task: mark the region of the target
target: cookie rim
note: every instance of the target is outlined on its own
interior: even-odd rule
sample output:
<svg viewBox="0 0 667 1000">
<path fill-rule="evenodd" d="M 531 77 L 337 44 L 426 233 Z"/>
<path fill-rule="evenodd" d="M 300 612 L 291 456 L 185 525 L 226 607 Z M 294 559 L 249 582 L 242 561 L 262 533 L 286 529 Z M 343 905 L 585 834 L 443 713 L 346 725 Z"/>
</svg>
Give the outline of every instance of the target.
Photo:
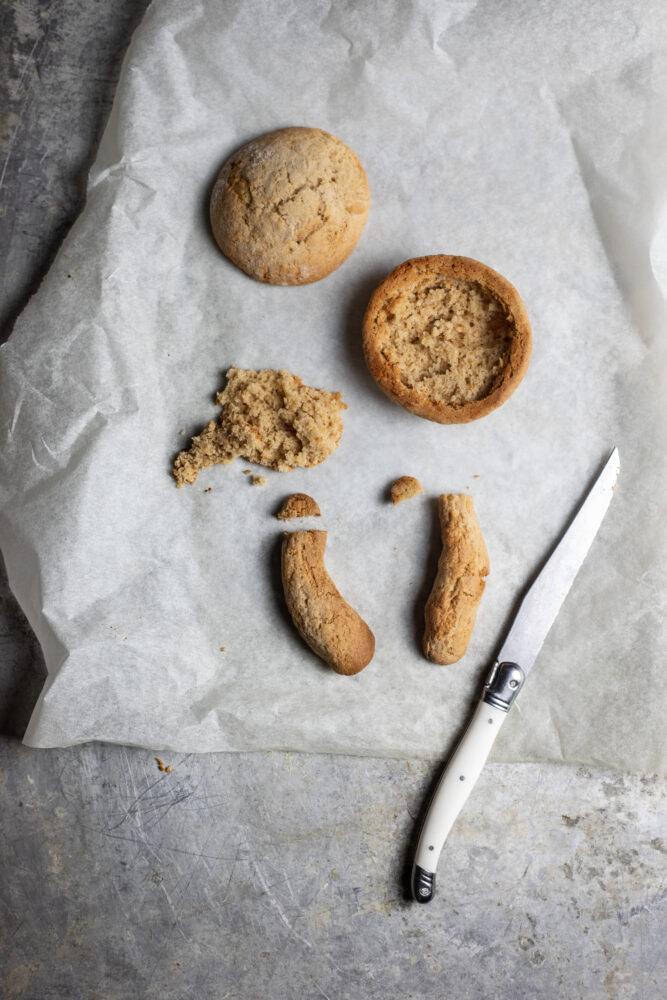
<svg viewBox="0 0 667 1000">
<path fill-rule="evenodd" d="M 532 352 L 532 332 L 526 309 L 516 288 L 502 275 L 489 266 L 475 259 L 456 255 L 435 254 L 408 259 L 393 270 L 374 291 L 366 309 L 362 325 L 362 343 L 366 363 L 372 376 L 385 394 L 404 409 L 426 419 L 444 424 L 465 423 L 478 419 L 492 412 L 506 402 L 521 382 L 527 370 Z M 490 393 L 481 399 L 457 406 L 448 405 L 405 386 L 397 375 L 397 369 L 385 361 L 378 346 L 380 331 L 377 321 L 379 311 L 393 292 L 413 286 L 415 276 L 426 273 L 476 282 L 491 292 L 502 304 L 514 327 L 508 360 Z"/>
</svg>

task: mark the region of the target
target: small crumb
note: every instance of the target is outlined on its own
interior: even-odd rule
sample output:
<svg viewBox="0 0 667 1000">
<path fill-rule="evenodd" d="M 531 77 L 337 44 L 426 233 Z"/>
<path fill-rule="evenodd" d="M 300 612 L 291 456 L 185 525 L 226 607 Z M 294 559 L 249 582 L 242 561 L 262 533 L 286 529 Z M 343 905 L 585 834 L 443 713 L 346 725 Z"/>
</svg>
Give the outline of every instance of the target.
<svg viewBox="0 0 667 1000">
<path fill-rule="evenodd" d="M 396 505 L 419 494 L 423 494 L 423 489 L 417 478 L 410 476 L 402 476 L 391 485 L 390 492 L 392 504 Z"/>
<path fill-rule="evenodd" d="M 267 482 L 267 477 L 263 476 L 253 475 L 251 481 L 253 486 L 264 486 Z"/>
<path fill-rule="evenodd" d="M 165 765 L 163 761 L 158 757 L 155 757 L 155 762 L 156 760 L 158 768 L 161 772 L 165 770 Z"/>
<path fill-rule="evenodd" d="M 180 433 L 181 436 L 184 436 L 186 433 L 185 429 L 181 429 L 179 433 Z"/>
<path fill-rule="evenodd" d="M 321 512 L 319 506 L 315 500 L 307 494 L 301 493 L 296 493 L 286 498 L 276 516 L 279 520 L 290 520 L 295 518 L 308 517 L 321 517 Z"/>
<path fill-rule="evenodd" d="M 220 651 L 224 652 L 226 649 L 226 647 L 222 646 L 220 647 Z"/>
<path fill-rule="evenodd" d="M 251 474 L 251 470 L 249 469 L 244 469 L 243 472 L 244 475 L 248 475 Z"/>
<path fill-rule="evenodd" d="M 164 768 L 166 773 L 172 773 L 172 767 L 173 766 L 169 765 Z"/>
<path fill-rule="evenodd" d="M 397 551 L 398 549 L 398 547 L 396 546 L 394 546 L 394 551 Z"/>
<path fill-rule="evenodd" d="M 475 474 L 474 473 L 473 478 L 480 478 L 479 474 Z"/>
<path fill-rule="evenodd" d="M 71 274 L 67 274 L 67 278 L 70 279 L 72 278 L 72 275 Z"/>
<path fill-rule="evenodd" d="M 209 493 L 212 492 L 212 488 L 210 487 L 205 489 L 201 492 L 205 493 Z"/>
</svg>

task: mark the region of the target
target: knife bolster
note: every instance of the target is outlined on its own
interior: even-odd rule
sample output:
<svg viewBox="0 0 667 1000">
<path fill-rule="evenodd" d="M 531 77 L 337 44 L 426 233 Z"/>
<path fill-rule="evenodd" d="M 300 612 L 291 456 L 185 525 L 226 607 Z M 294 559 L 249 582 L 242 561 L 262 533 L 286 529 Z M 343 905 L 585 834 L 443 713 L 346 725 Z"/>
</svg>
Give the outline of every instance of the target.
<svg viewBox="0 0 667 1000">
<path fill-rule="evenodd" d="M 496 661 L 486 681 L 482 701 L 508 713 L 525 680 L 525 673 L 518 664 L 511 662 L 500 662 Z"/>
</svg>

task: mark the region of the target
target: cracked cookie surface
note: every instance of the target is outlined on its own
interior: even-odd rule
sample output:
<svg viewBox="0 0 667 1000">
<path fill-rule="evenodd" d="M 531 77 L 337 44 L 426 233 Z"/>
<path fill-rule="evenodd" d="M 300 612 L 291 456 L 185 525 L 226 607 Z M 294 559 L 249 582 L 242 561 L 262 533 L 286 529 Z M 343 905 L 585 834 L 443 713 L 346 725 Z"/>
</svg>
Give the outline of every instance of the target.
<svg viewBox="0 0 667 1000">
<path fill-rule="evenodd" d="M 363 321 L 363 345 L 368 367 L 381 388 L 390 398 L 415 414 L 442 423 L 461 423 L 480 418 L 501 405 L 514 392 L 528 367 L 531 350 L 531 329 L 525 309 L 516 290 L 505 278 L 482 263 L 465 257 L 437 255 L 409 260 L 395 269 L 373 293 Z"/>
<path fill-rule="evenodd" d="M 210 218 L 215 239 L 223 253 L 250 276 L 262 282 L 281 285 L 298 285 L 317 281 L 339 267 L 356 246 L 366 221 L 369 207 L 369 190 L 365 172 L 356 154 L 339 139 L 319 129 L 292 126 L 272 132 L 250 142 L 234 153 L 223 166 L 215 182 L 210 201 Z"/>
</svg>

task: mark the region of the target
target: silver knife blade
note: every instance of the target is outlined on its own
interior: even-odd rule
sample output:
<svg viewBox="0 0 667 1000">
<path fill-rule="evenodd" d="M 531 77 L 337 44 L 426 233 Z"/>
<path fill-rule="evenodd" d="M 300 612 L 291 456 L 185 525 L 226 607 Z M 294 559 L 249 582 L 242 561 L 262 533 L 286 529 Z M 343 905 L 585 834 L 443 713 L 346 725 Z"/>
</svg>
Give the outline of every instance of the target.
<svg viewBox="0 0 667 1000">
<path fill-rule="evenodd" d="M 614 448 L 603 469 L 544 566 L 523 599 L 498 656 L 498 662 L 518 663 L 526 676 L 534 664 L 549 631 L 597 533 L 611 501 L 620 470 L 619 449 Z"/>
</svg>

